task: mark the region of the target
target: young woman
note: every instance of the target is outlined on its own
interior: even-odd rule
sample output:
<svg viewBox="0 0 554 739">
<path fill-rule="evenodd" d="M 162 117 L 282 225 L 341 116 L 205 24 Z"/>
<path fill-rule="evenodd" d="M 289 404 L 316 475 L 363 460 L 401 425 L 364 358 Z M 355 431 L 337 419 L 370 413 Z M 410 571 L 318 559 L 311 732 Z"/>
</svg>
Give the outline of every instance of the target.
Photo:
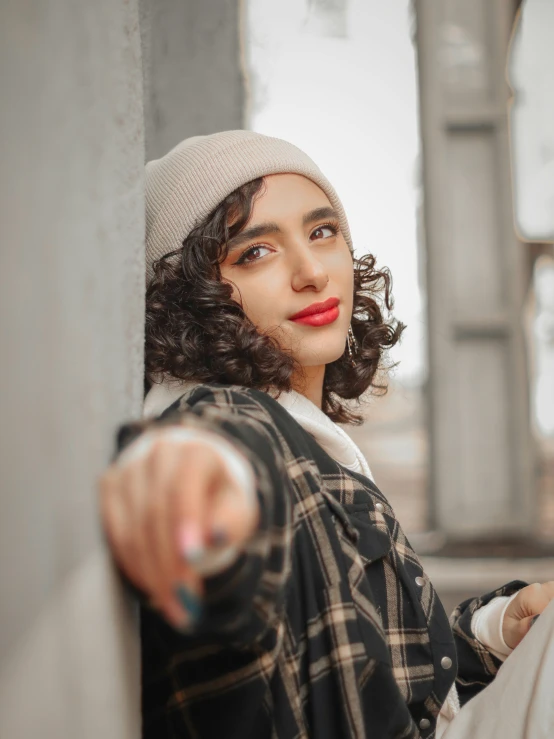
<svg viewBox="0 0 554 739">
<path fill-rule="evenodd" d="M 388 319 L 391 301 L 389 274 L 376 268 L 373 256 L 355 259 L 345 213 L 335 191 L 314 163 L 293 145 L 243 130 L 189 139 L 146 168 L 147 217 L 146 372 L 148 387 L 144 421 L 124 427 L 120 435 L 121 454 L 102 479 L 102 514 L 116 562 L 141 598 L 144 737 L 328 739 L 456 736 L 477 737 L 471 728 L 451 735 L 466 715 L 458 710 L 492 682 L 501 664 L 554 596 L 554 583 L 529 586 L 517 581 L 458 607 L 450 622 L 384 495 L 377 489 L 365 458 L 338 424 L 360 421 L 353 402 L 378 383 L 386 351 L 398 341 L 403 326 Z"/>
</svg>

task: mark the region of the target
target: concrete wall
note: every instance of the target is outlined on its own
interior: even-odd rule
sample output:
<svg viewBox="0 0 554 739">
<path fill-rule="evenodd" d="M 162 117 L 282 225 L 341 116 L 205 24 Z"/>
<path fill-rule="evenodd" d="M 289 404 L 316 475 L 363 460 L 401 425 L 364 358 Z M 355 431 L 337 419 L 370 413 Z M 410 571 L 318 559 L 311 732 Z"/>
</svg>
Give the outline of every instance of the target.
<svg viewBox="0 0 554 739">
<path fill-rule="evenodd" d="M 3 4 L 0 13 L 0 97 L 2 104 L 0 147 L 0 222 L 2 226 L 0 312 L 1 351 L 0 374 L 0 584 L 1 588 L 0 673 L 0 736 L 7 738 L 137 739 L 139 732 L 137 648 L 133 616 L 113 578 L 98 522 L 95 479 L 112 454 L 114 429 L 125 418 L 139 414 L 142 389 L 143 284 L 143 133 L 142 82 L 137 1 L 107 0 L 38 3 L 20 0 Z"/>
<path fill-rule="evenodd" d="M 159 157 L 186 137 L 244 127 L 245 91 L 241 60 L 241 0 L 196 0 L 190 3 L 179 0 L 140 0 L 141 22 L 145 76 L 145 119 L 147 160 Z"/>
<path fill-rule="evenodd" d="M 144 123 L 145 117 L 150 157 L 162 154 L 185 136 L 241 126 L 244 96 L 239 54 L 239 2 L 235 0 L 140 0 L 108 0 L 36 3 L 22 0 L 4 3 L 0 11 L 0 97 L 3 106 L 0 127 L 0 222 L 2 226 L 0 312 L 0 590 L 0 737 L 56 739 L 134 739 L 140 735 L 139 674 L 136 615 L 113 574 L 98 520 L 96 479 L 113 452 L 113 432 L 123 420 L 140 415 L 143 371 L 144 199 L 143 193 Z"/>
</svg>

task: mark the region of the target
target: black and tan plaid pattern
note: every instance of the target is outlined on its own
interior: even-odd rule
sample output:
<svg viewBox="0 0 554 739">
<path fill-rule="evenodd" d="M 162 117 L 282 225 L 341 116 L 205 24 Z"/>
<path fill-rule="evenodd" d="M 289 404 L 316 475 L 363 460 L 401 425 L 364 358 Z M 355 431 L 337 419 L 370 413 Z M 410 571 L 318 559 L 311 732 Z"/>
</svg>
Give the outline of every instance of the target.
<svg viewBox="0 0 554 739">
<path fill-rule="evenodd" d="M 464 702 L 492 680 L 500 664 L 473 637 L 470 626 L 472 612 L 496 595 L 511 593 L 521 585 L 516 582 L 484 597 L 461 605 L 454 614 L 451 628 L 441 604 L 384 496 L 369 479 L 340 467 L 288 413 L 264 392 L 213 384 L 197 386 L 166 411 L 160 420 L 128 427 L 120 435 L 121 447 L 154 422 L 205 428 L 225 436 L 249 458 L 255 471 L 262 515 L 258 533 L 240 559 L 229 570 L 207 580 L 205 615 L 195 635 L 176 634 L 155 612 L 142 608 L 141 633 L 143 664 L 143 735 L 148 739 L 182 738 L 207 739 L 378 739 L 434 737 L 437 715 L 455 678 Z M 417 729 L 424 717 L 431 723 L 429 729 Z"/>
</svg>

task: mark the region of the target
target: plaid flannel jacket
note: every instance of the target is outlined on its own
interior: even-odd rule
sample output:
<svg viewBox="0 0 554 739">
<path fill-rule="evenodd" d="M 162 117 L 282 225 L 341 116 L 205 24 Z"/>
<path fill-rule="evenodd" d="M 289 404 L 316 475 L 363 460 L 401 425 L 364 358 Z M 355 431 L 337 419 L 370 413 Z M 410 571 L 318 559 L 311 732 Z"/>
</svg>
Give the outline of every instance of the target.
<svg viewBox="0 0 554 739">
<path fill-rule="evenodd" d="M 152 424 L 176 424 L 210 430 L 226 438 L 249 459 L 255 472 L 261 515 L 259 530 L 239 559 L 228 570 L 206 580 L 205 614 L 194 634 L 178 634 L 153 610 L 144 605 L 141 612 L 143 735 L 146 739 L 308 739 L 378 739 L 434 737 L 438 712 L 455 680 L 463 704 L 492 680 L 500 664 L 474 637 L 470 629 L 473 611 L 497 595 L 511 594 L 524 584 L 516 582 L 458 606 L 450 621 L 385 497 L 368 478 L 340 467 L 276 401 L 263 392 L 234 386 L 207 384 L 194 387 L 156 420 L 123 427 L 119 439 L 121 449 Z"/>
</svg>

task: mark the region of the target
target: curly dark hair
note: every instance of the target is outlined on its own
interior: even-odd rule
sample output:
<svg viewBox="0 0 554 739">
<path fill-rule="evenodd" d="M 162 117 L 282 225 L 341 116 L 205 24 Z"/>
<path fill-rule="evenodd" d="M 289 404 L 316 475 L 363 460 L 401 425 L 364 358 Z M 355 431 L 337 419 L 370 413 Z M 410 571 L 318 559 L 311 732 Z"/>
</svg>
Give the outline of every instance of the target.
<svg viewBox="0 0 554 739">
<path fill-rule="evenodd" d="M 262 191 L 264 179 L 258 178 L 237 189 L 221 202 L 207 218 L 196 226 L 186 238 L 181 248 L 164 256 L 153 264 L 154 275 L 146 291 L 145 389 L 162 376 L 198 381 L 240 385 L 265 390 L 287 391 L 291 389 L 291 377 L 300 367 L 293 357 L 281 349 L 273 337 L 259 333 L 238 302 L 232 299 L 232 286 L 221 280 L 220 265 L 226 256 L 228 242 L 244 229 L 249 220 L 255 199 Z M 384 316 L 384 308 L 389 315 L 393 307 L 391 274 L 388 269 L 377 270 L 375 256 L 369 255 L 354 259 L 354 294 L 352 328 L 359 347 L 351 363 L 347 353 L 325 367 L 322 409 L 334 422 L 358 424 L 364 420 L 345 400 L 357 399 L 370 389 L 381 394 L 386 392 L 386 386 L 380 379 L 381 371 L 391 367 L 384 362 L 388 350 L 396 344 L 404 328 L 402 323 Z"/>
</svg>

